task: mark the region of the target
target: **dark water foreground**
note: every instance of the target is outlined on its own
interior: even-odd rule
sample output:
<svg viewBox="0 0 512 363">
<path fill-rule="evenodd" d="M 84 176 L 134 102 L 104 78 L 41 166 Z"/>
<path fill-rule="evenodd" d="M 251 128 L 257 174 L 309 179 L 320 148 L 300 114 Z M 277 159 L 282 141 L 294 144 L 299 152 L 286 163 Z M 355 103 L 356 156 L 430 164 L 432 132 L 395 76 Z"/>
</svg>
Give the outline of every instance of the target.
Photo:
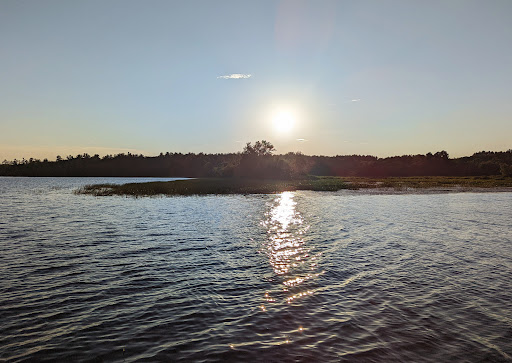
<svg viewBox="0 0 512 363">
<path fill-rule="evenodd" d="M 343 193 L 291 192 L 274 195 L 144 198 L 74 196 L 72 190 L 84 184 L 112 182 L 104 179 L 30 179 L 0 178 L 0 360 L 17 361 L 373 361 L 437 362 L 441 361 L 498 362 L 512 359 L 512 193 L 479 193 L 372 195 Z"/>
</svg>

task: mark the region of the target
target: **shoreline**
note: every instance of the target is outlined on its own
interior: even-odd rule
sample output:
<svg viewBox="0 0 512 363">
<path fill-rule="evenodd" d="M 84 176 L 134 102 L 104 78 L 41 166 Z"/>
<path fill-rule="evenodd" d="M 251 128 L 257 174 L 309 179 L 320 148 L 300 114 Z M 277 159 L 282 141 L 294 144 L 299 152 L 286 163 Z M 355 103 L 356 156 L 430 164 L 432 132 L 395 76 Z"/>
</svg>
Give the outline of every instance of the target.
<svg viewBox="0 0 512 363">
<path fill-rule="evenodd" d="M 372 188 L 348 189 L 337 191 L 340 193 L 355 195 L 387 195 L 416 194 L 420 195 L 427 194 L 444 194 L 467 193 L 501 193 L 512 192 L 512 187 L 469 187 L 459 186 L 457 187 L 425 188 L 415 188 L 411 187 L 403 188 L 380 187 Z"/>
<path fill-rule="evenodd" d="M 293 180 L 275 180 L 228 178 L 203 178 L 182 180 L 119 184 L 106 184 L 86 185 L 74 191 L 75 194 L 83 194 L 97 196 L 127 196 L 138 197 L 164 195 L 171 196 L 201 195 L 250 194 L 271 194 L 300 190 L 336 192 L 342 191 L 352 194 L 435 194 L 473 192 L 512 192 L 512 177 L 497 177 L 398 177 L 381 179 L 369 178 L 311 177 Z"/>
</svg>

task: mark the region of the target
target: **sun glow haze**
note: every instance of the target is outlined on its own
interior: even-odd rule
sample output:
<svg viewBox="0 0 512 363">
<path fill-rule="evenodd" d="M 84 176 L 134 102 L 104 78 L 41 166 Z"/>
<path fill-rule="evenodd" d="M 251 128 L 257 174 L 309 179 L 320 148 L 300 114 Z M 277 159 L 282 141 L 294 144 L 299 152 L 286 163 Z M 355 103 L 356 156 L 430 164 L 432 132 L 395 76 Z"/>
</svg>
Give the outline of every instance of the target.
<svg viewBox="0 0 512 363">
<path fill-rule="evenodd" d="M 297 117 L 295 113 L 291 110 L 287 109 L 278 109 L 273 113 L 272 118 L 272 125 L 274 130 L 280 134 L 290 134 L 293 130 L 296 125 L 297 121 Z"/>
<path fill-rule="evenodd" d="M 423 154 L 445 150 L 453 157 L 468 156 L 483 150 L 502 151 L 510 149 L 512 106 L 509 99 L 512 92 L 512 46 L 512 1 L 361 1 L 201 1 L 201 12 L 194 1 L 154 1 L 149 8 L 144 2 L 131 0 L 91 1 L 0 1 L 0 80 L 0 162 L 36 158 L 54 160 L 57 155 L 136 153 L 154 157 L 162 152 L 203 153 L 233 153 L 241 149 L 234 141 L 271 140 L 278 154 L 300 151 L 310 155 L 371 155 L 379 157 Z"/>
</svg>

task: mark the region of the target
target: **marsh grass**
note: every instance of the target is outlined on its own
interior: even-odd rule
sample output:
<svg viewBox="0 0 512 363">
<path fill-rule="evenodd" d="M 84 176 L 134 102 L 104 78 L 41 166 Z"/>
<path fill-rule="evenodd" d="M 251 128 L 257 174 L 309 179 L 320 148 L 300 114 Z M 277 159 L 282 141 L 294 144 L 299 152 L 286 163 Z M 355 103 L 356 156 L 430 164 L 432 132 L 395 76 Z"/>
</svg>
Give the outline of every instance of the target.
<svg viewBox="0 0 512 363">
<path fill-rule="evenodd" d="M 137 197 L 142 196 L 169 195 L 252 194 L 268 194 L 299 190 L 324 191 L 335 191 L 343 189 L 391 188 L 396 190 L 419 189 L 468 188 L 495 188 L 512 187 L 512 177 L 491 176 L 475 177 L 406 177 L 372 178 L 350 177 L 345 178 L 335 177 L 319 177 L 311 176 L 303 179 L 293 180 L 275 180 L 232 178 L 207 178 L 180 180 L 165 182 L 130 183 L 121 185 L 107 184 L 87 185 L 74 192 L 78 194 L 86 194 L 98 196 L 105 196 L 120 195 Z"/>
<path fill-rule="evenodd" d="M 382 188 L 405 189 L 411 188 L 414 189 L 423 189 L 430 188 L 434 189 L 443 188 L 495 188 L 512 187 L 512 177 L 494 176 L 481 176 L 459 177 L 432 176 L 430 177 L 399 177 L 377 178 L 362 178 L 358 177 L 350 178 L 344 178 L 354 189 L 367 188 Z"/>
</svg>

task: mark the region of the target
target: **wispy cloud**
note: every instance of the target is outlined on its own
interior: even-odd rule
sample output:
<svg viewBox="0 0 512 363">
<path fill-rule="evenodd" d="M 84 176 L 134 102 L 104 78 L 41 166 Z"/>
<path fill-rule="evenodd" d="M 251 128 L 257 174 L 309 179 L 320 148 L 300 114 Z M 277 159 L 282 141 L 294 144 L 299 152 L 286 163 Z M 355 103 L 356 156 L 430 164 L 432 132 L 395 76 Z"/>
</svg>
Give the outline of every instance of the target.
<svg viewBox="0 0 512 363">
<path fill-rule="evenodd" d="M 331 106 L 336 106 L 344 104 L 353 103 L 362 102 L 363 100 L 359 98 L 355 99 L 355 98 L 353 99 L 345 99 L 341 101 L 339 102 L 341 103 L 329 103 L 326 105 Z"/>
<path fill-rule="evenodd" d="M 297 138 L 299 139 L 295 139 L 300 142 L 305 142 L 309 140 L 302 138 Z"/>
<path fill-rule="evenodd" d="M 219 76 L 216 78 L 221 79 L 247 79 L 252 77 L 252 75 L 250 74 L 243 74 L 236 73 L 232 74 Z"/>
</svg>

